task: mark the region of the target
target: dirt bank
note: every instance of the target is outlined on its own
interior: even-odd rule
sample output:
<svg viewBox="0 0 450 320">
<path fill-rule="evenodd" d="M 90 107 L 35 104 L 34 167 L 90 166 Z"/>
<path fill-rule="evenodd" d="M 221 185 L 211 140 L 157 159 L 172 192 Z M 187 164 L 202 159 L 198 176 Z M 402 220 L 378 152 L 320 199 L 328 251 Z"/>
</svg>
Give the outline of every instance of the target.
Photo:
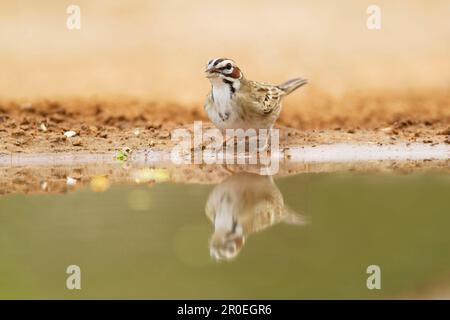
<svg viewBox="0 0 450 320">
<path fill-rule="evenodd" d="M 126 146 L 135 149 L 145 149 L 152 148 L 163 149 L 171 146 L 171 130 L 182 127 L 191 127 L 195 120 L 204 120 L 206 127 L 210 125 L 201 105 L 184 105 L 173 103 L 161 103 L 127 98 L 109 99 L 65 99 L 60 100 L 16 101 L 4 101 L 0 103 L 0 133 L 1 153 L 61 152 L 74 151 L 104 152 L 117 150 Z M 446 91 L 433 91 L 431 92 L 399 93 L 356 93 L 338 98 L 333 98 L 322 93 L 309 93 L 307 97 L 297 103 L 287 102 L 277 124 L 281 131 L 281 143 L 285 146 L 345 142 L 363 142 L 387 144 L 399 142 L 450 143 L 450 93 Z M 67 131 L 75 131 L 77 135 L 68 138 L 63 135 Z"/>
</svg>

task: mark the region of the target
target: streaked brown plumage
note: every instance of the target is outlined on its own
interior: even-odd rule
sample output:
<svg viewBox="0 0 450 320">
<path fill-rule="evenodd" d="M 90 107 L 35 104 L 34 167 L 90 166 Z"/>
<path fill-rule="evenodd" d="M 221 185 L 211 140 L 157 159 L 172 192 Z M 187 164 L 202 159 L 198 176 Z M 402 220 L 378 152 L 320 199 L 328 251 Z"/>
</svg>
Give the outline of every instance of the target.
<svg viewBox="0 0 450 320">
<path fill-rule="evenodd" d="M 306 223 L 304 217 L 296 213 L 285 204 L 281 193 L 270 176 L 262 176 L 250 173 L 238 173 L 223 181 L 213 189 L 208 198 L 205 211 L 208 217 L 214 225 L 214 232 L 210 241 L 210 250 L 211 256 L 218 260 L 229 260 L 236 257 L 242 248 L 247 237 L 251 234 L 265 229 L 275 224 L 282 222 L 298 225 Z"/>
<path fill-rule="evenodd" d="M 281 111 L 281 102 L 284 97 L 308 82 L 304 79 L 300 78 L 290 80 L 280 85 L 272 85 L 249 80 L 246 79 L 238 66 L 231 59 L 214 59 L 209 61 L 206 69 L 207 77 L 211 81 L 212 88 L 205 101 L 205 109 L 211 121 L 220 129 L 270 129 L 278 118 Z"/>
</svg>

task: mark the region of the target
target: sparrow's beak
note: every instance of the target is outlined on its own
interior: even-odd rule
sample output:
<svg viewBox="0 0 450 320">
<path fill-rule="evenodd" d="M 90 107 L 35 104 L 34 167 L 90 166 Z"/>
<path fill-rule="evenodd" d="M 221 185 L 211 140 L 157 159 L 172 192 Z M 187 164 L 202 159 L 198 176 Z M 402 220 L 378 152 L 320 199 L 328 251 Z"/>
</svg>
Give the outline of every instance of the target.
<svg viewBox="0 0 450 320">
<path fill-rule="evenodd" d="M 206 77 L 209 78 L 216 77 L 219 72 L 219 70 L 213 67 L 212 67 L 205 69 Z"/>
</svg>

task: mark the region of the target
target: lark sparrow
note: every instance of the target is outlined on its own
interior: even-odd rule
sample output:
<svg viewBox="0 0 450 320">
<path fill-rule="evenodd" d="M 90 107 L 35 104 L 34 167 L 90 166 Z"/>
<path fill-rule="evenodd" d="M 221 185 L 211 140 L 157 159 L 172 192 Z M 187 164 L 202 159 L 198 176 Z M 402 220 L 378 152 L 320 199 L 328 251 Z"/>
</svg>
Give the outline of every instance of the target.
<svg viewBox="0 0 450 320">
<path fill-rule="evenodd" d="M 272 177 L 268 176 L 262 176 L 250 173 L 238 173 L 231 176 L 216 186 L 210 194 L 208 198 L 205 211 L 208 217 L 214 225 L 214 232 L 210 240 L 210 253 L 213 258 L 217 260 L 230 260 L 236 257 L 244 245 L 246 237 L 255 232 L 263 230 L 277 223 L 284 222 L 289 224 L 302 225 L 305 223 L 305 218 L 292 210 L 284 203 L 283 197 L 280 191 L 273 181 Z"/>
<path fill-rule="evenodd" d="M 204 107 L 210 119 L 216 127 L 222 130 L 229 129 L 271 129 L 275 122 L 279 116 L 281 109 L 281 102 L 284 97 L 307 83 L 307 79 L 298 78 L 287 81 L 279 85 L 271 85 L 249 80 L 245 78 L 242 72 L 235 62 L 229 59 L 213 59 L 208 62 L 205 72 L 207 78 L 211 81 L 212 88 L 206 99 Z"/>
</svg>

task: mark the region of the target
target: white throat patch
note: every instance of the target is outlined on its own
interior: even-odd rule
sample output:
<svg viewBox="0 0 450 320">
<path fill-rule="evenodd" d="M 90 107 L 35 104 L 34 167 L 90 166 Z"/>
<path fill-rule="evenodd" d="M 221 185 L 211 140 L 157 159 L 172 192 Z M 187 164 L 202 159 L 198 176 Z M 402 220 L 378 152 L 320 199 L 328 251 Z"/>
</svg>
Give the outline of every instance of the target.
<svg viewBox="0 0 450 320">
<path fill-rule="evenodd" d="M 225 108 L 230 104 L 231 100 L 232 92 L 233 94 L 231 87 L 230 89 L 230 84 L 224 83 L 223 79 L 219 77 L 217 78 L 211 79 L 212 89 L 212 93 L 215 104 L 220 108 Z M 233 86 L 233 87 L 236 92 L 239 88 L 239 81 L 234 81 Z"/>
</svg>

